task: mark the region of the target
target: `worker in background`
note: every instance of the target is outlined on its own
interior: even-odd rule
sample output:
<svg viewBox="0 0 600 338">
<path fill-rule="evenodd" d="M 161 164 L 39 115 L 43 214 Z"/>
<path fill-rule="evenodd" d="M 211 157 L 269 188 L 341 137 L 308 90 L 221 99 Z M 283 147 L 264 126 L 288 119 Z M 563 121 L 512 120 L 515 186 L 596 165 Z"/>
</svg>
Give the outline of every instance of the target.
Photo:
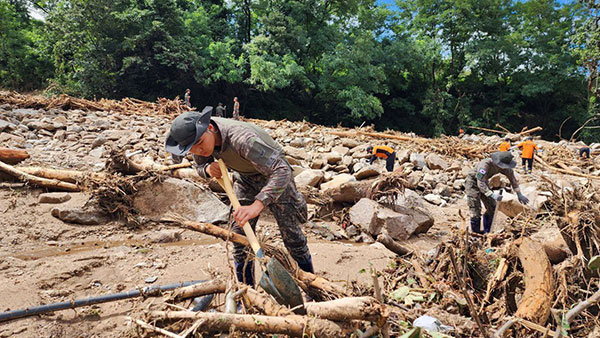
<svg viewBox="0 0 600 338">
<path fill-rule="evenodd" d="M 234 97 L 233 116 L 233 117 L 235 120 L 239 120 L 240 118 L 240 105 L 237 97 Z"/>
<path fill-rule="evenodd" d="M 184 95 L 184 101 L 186 106 L 191 107 L 190 98 L 191 100 L 191 93 L 190 89 L 186 89 L 186 91 Z"/>
<path fill-rule="evenodd" d="M 225 117 L 225 113 L 226 109 L 223 105 L 223 103 L 219 102 L 215 110 L 215 117 Z"/>
<path fill-rule="evenodd" d="M 507 136 L 507 139 L 506 137 L 502 143 L 501 143 L 499 147 L 499 151 L 509 151 L 511 147 L 510 139 Z"/>
<path fill-rule="evenodd" d="M 472 232 L 481 233 L 481 202 L 485 207 L 485 212 L 483 216 L 483 233 L 490 233 L 496 207 L 496 203 L 502 200 L 502 195 L 494 193 L 489 187 L 488 180 L 490 178 L 498 173 L 505 175 L 509 180 L 513 189 L 517 194 L 519 202 L 526 205 L 529 201 L 521 192 L 513 170 L 516 164 L 510 151 L 492 153 L 491 158 L 485 159 L 479 162 L 475 168 L 467 176 L 465 184 L 468 205 L 471 215 L 470 224 Z"/>
<path fill-rule="evenodd" d="M 579 159 L 589 159 L 590 157 L 591 151 L 589 147 L 585 146 L 579 149 Z"/>
<path fill-rule="evenodd" d="M 525 139 L 525 141 L 520 143 L 517 147 L 522 150 L 521 156 L 522 160 L 523 171 L 527 174 L 531 174 L 532 172 L 533 161 L 535 152 L 539 149 L 537 145 L 533 142 L 533 137 L 530 136 Z"/>
<path fill-rule="evenodd" d="M 394 164 L 396 156 L 395 151 L 391 148 L 387 146 L 376 146 L 374 147 L 369 145 L 366 150 L 371 156 L 368 163 L 372 164 L 378 156 L 380 158 L 386 159 L 386 168 L 388 172 L 392 172 L 394 169 Z"/>
</svg>

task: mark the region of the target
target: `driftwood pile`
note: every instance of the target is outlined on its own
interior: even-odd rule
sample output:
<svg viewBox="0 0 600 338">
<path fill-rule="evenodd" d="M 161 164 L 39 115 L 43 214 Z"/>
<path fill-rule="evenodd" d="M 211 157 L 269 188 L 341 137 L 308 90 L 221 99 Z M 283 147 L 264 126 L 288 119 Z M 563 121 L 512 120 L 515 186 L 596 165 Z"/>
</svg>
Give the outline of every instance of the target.
<svg viewBox="0 0 600 338">
<path fill-rule="evenodd" d="M 175 116 L 185 111 L 194 109 L 186 105 L 178 97 L 172 100 L 165 98 L 158 98 L 155 103 L 140 100 L 133 98 L 125 98 L 119 101 L 106 99 L 94 100 L 89 100 L 73 97 L 63 94 L 53 97 L 49 97 L 34 95 L 24 95 L 16 92 L 0 91 L 0 104 L 7 104 L 14 106 L 25 108 L 42 109 L 61 109 L 65 110 L 74 109 L 79 109 L 85 111 L 108 111 L 128 115 L 132 114 L 147 115 L 168 115 Z"/>
</svg>

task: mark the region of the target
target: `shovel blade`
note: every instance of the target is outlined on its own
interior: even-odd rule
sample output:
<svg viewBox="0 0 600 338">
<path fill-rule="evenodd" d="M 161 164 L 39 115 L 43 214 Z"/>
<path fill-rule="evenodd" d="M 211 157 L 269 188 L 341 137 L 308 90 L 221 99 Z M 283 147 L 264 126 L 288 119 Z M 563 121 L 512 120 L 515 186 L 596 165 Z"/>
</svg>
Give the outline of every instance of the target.
<svg viewBox="0 0 600 338">
<path fill-rule="evenodd" d="M 259 285 L 268 293 L 273 296 L 278 303 L 293 308 L 303 304 L 303 299 L 298 286 L 290 274 L 281 264 L 278 260 L 271 258 L 266 265 L 266 269 L 261 278 Z M 305 309 L 301 307 L 294 311 L 300 314 L 305 314 Z"/>
</svg>

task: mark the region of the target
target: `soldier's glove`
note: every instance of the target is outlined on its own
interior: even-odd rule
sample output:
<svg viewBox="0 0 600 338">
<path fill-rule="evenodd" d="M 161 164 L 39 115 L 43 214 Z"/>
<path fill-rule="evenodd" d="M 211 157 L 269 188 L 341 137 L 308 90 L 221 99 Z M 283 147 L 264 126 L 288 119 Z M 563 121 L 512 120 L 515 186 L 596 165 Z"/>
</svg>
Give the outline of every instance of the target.
<svg viewBox="0 0 600 338">
<path fill-rule="evenodd" d="M 493 193 L 491 197 L 495 200 L 498 201 L 498 202 L 502 200 L 503 196 L 500 194 Z"/>
<path fill-rule="evenodd" d="M 519 202 L 523 204 L 527 204 L 529 203 L 529 199 L 520 192 L 517 193 L 517 194 Z"/>
</svg>

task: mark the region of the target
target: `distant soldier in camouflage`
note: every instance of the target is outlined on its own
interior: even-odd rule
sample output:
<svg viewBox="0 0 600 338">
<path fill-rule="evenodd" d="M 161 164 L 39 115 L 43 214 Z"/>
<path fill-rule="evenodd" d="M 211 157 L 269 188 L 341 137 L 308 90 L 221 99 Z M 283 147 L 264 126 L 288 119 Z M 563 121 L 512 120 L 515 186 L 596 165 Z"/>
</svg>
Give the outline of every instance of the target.
<svg viewBox="0 0 600 338">
<path fill-rule="evenodd" d="M 202 113 L 184 112 L 173 121 L 165 144 L 166 150 L 174 155 L 174 160 L 179 161 L 188 152 L 193 153 L 198 173 L 204 177 L 220 177 L 221 173 L 218 165 L 213 159 L 222 159 L 229 168 L 234 171 L 234 190 L 242 206 L 232 214 L 235 220 L 233 230 L 237 233 L 244 234 L 241 225 L 249 221 L 254 230 L 261 210 L 268 206 L 276 219 L 284 244 L 301 269 L 310 272 L 314 272 L 311 255 L 307 246 L 306 238 L 300 227 L 307 219 L 307 205 L 303 196 L 296 188 L 290 165 L 285 158 L 282 148 L 262 129 L 251 123 L 216 117 L 211 117 L 212 107 L 205 107 Z M 254 286 L 253 266 L 252 262 L 246 262 L 247 250 L 241 245 L 234 244 L 234 257 L 237 279 Z"/>
<path fill-rule="evenodd" d="M 481 233 L 481 202 L 483 202 L 485 209 L 485 213 L 483 216 L 483 233 L 489 233 L 491 229 L 496 203 L 502 200 L 502 195 L 494 193 L 488 186 L 488 179 L 498 173 L 504 174 L 509 180 L 513 189 L 518 194 L 518 200 L 523 204 L 527 204 L 529 201 L 521 192 L 513 170 L 516 164 L 510 151 L 494 152 L 491 157 L 480 161 L 474 170 L 468 174 L 465 184 L 468 204 L 471 215 L 470 223 L 472 232 Z"/>
</svg>

